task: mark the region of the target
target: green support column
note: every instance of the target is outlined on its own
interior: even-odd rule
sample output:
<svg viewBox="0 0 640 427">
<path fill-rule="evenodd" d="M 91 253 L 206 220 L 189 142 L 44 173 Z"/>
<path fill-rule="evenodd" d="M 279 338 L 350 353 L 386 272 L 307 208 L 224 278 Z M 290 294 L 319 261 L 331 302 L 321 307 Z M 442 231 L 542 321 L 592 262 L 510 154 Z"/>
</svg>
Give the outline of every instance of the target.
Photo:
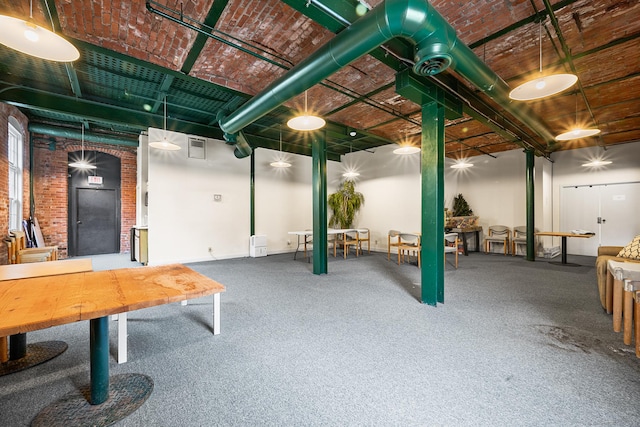
<svg viewBox="0 0 640 427">
<path fill-rule="evenodd" d="M 436 306 L 438 302 L 444 303 L 444 156 L 444 142 L 445 97 L 442 89 L 426 81 L 419 80 L 407 70 L 397 73 L 396 80 L 396 92 L 422 106 L 421 172 L 421 231 L 422 235 L 421 246 L 422 267 L 421 272 L 421 298 L 423 303 Z"/>
<path fill-rule="evenodd" d="M 444 302 L 444 163 L 444 108 L 442 103 L 436 102 L 431 102 L 422 106 L 421 178 L 422 198 L 422 263 L 421 276 L 422 302 L 433 306 Z M 444 92 L 439 90 L 439 96 L 444 102 Z"/>
<path fill-rule="evenodd" d="M 526 153 L 526 228 L 527 241 L 526 258 L 529 261 L 535 261 L 536 252 L 535 243 L 535 203 L 534 198 L 535 194 L 534 187 L 534 170 L 535 162 L 534 162 L 534 150 L 527 149 Z"/>
<path fill-rule="evenodd" d="M 313 274 L 327 274 L 328 269 L 327 250 L 328 252 L 327 231 L 327 188 L 326 165 L 327 160 L 326 147 L 326 136 L 324 131 L 313 134 L 312 149 L 312 162 L 313 212 Z"/>
<path fill-rule="evenodd" d="M 255 235 L 255 150 L 253 150 L 251 154 L 250 161 L 250 236 Z"/>
</svg>

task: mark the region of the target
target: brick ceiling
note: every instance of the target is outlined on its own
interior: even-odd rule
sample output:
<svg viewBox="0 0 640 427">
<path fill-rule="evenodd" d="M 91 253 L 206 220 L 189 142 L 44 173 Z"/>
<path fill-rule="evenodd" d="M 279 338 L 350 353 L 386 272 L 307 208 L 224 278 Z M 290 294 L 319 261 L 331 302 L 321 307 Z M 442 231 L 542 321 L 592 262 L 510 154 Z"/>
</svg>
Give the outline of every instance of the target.
<svg viewBox="0 0 640 427">
<path fill-rule="evenodd" d="M 79 46 L 82 56 L 77 62 L 41 74 L 30 73 L 23 67 L 46 67 L 36 62 L 12 60 L 6 47 L 0 45 L 0 99 L 23 108 L 33 121 L 71 123 L 76 119 L 92 126 L 100 132 L 119 134 L 134 133 L 124 119 L 96 116 L 85 117 L 62 100 L 86 101 L 107 106 L 104 115 L 114 106 L 131 112 L 138 126 L 159 126 L 164 94 L 177 121 L 215 128 L 220 111 L 231 112 L 333 38 L 358 17 L 355 11 L 357 0 L 185 0 L 137 1 L 103 0 L 35 0 L 34 21 L 50 29 L 53 20 L 61 34 Z M 449 95 L 464 105 L 462 116 L 446 120 L 445 143 L 447 157 L 490 155 L 520 147 L 532 147 L 538 155 L 548 155 L 554 151 L 590 146 L 608 146 L 640 140 L 640 3 L 636 0 L 435 0 L 430 3 L 456 31 L 458 38 L 512 88 L 539 71 L 541 45 L 543 71 L 576 72 L 579 79 L 577 86 L 551 98 L 526 103 L 551 135 L 559 134 L 578 121 L 603 130 L 599 136 L 566 142 L 546 141 L 537 129 L 530 129 L 452 69 L 425 79 L 449 90 Z M 309 107 L 333 124 L 334 134 L 356 128 L 364 137 L 354 140 L 334 135 L 334 155 L 408 139 L 417 142 L 421 131 L 420 106 L 395 92 L 396 72 L 411 66 L 410 42 L 395 40 L 368 55 L 363 56 L 308 90 Z M 273 148 L 278 139 L 272 131 L 283 129 L 287 151 L 309 153 L 281 123 L 304 103 L 301 94 L 248 130 L 250 145 Z M 17 0 L 0 4 L 0 14 L 29 17 L 29 1 Z M 31 100 L 35 95 L 27 90 L 19 96 L 6 89 L 12 86 L 35 88 L 54 97 L 49 104 Z M 156 79 L 141 73 L 128 75 L 129 57 L 136 67 L 144 66 L 161 76 Z M 142 99 L 153 106 L 151 113 L 139 113 Z M 384 0 L 369 0 L 363 3 L 374 8 Z M 55 104 L 65 105 L 56 121 Z M 95 75 L 102 75 L 98 90 Z M 186 103 L 187 86 L 192 100 Z M 58 84 L 52 74 L 60 73 Z M 221 97 L 219 105 L 211 99 Z"/>
</svg>

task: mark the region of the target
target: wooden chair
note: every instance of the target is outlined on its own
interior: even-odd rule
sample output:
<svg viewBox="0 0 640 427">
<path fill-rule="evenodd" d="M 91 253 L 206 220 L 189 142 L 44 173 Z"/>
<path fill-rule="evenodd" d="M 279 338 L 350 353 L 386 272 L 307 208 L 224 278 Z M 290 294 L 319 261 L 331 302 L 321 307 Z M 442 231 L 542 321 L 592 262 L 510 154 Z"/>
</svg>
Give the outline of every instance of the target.
<svg viewBox="0 0 640 427">
<path fill-rule="evenodd" d="M 526 253 L 527 237 L 527 226 L 516 226 L 513 230 L 513 236 L 511 242 L 511 250 L 512 256 L 516 256 L 518 246 L 520 245 L 524 246 L 524 249 Z M 535 237 L 534 251 L 537 251 L 538 241 Z M 540 231 L 536 228 L 534 228 L 534 234 Z"/>
<path fill-rule="evenodd" d="M 401 233 L 399 237 L 398 254 L 398 265 L 400 265 L 401 261 L 404 262 L 405 251 L 408 258 L 408 262 L 411 263 L 411 254 L 412 252 L 417 255 L 417 259 L 418 267 L 421 268 L 421 237 L 419 234 L 409 233 Z"/>
<path fill-rule="evenodd" d="M 401 232 L 397 230 L 389 230 L 388 235 L 388 260 L 390 260 L 391 247 L 398 247 L 400 244 L 400 236 Z"/>
<path fill-rule="evenodd" d="M 455 268 L 458 269 L 458 257 L 459 253 L 458 248 L 459 244 L 458 235 L 457 233 L 447 233 L 444 235 L 445 241 L 445 246 L 444 250 L 445 254 L 445 259 L 447 253 L 453 253 L 455 257 Z"/>
<path fill-rule="evenodd" d="M 493 225 L 488 227 L 488 235 L 484 238 L 485 252 L 490 253 L 491 246 L 492 242 L 494 244 L 498 243 L 503 244 L 504 250 L 504 255 L 508 255 L 511 231 L 509 227 L 501 225 Z"/>
<path fill-rule="evenodd" d="M 48 246 L 32 248 L 26 248 L 25 246 L 26 240 L 24 232 L 19 230 L 11 230 L 9 238 L 11 242 L 12 246 L 9 250 L 13 261 L 9 261 L 10 264 L 15 263 L 46 261 L 51 261 L 58 260 L 58 246 Z M 47 259 L 41 259 L 43 253 L 49 254 L 48 255 Z"/>
<path fill-rule="evenodd" d="M 367 251 L 370 255 L 370 230 L 367 228 L 361 228 L 357 230 L 358 246 L 360 252 L 362 253 L 364 252 L 362 248 L 362 243 L 365 242 L 367 243 Z"/>
<path fill-rule="evenodd" d="M 340 246 L 343 250 L 343 255 L 345 260 L 349 251 L 349 247 L 351 246 L 355 247 L 356 251 L 356 256 L 360 255 L 359 254 L 359 249 L 358 232 L 356 229 L 351 231 L 347 232 L 336 235 L 335 238 L 333 247 L 334 249 L 334 258 L 337 252 L 337 247 Z"/>
</svg>

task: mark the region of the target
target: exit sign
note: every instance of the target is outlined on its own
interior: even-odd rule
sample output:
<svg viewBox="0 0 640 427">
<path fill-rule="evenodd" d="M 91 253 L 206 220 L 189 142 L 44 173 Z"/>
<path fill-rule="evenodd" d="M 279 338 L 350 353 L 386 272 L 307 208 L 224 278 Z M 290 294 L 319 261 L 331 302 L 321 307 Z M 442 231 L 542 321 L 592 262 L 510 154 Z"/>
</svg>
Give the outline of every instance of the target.
<svg viewBox="0 0 640 427">
<path fill-rule="evenodd" d="M 91 185 L 102 185 L 103 181 L 103 178 L 100 176 L 88 176 L 88 184 Z"/>
</svg>

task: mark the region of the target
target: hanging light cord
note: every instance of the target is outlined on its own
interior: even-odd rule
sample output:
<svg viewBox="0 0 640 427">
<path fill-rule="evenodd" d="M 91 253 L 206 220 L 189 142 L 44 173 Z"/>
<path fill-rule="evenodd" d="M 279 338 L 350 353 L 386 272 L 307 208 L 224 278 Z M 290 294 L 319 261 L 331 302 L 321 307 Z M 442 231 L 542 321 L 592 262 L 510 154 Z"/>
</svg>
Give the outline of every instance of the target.
<svg viewBox="0 0 640 427">
<path fill-rule="evenodd" d="M 85 160 L 84 155 L 84 123 L 81 123 L 81 152 L 82 162 L 86 161 Z"/>
<path fill-rule="evenodd" d="M 542 74 L 542 18 L 540 19 L 539 30 L 539 56 L 540 70 L 540 74 Z"/>
</svg>

